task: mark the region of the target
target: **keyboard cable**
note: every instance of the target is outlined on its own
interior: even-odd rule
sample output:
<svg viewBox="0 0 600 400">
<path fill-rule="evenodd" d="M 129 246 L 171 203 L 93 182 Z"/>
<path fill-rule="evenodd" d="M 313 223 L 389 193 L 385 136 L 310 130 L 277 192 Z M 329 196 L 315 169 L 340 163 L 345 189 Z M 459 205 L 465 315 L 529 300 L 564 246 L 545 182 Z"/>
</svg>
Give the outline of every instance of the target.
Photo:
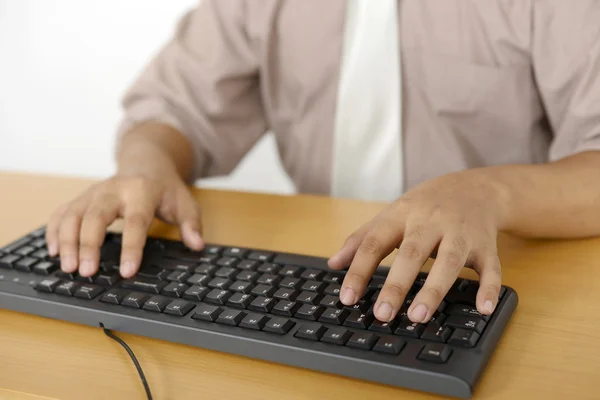
<svg viewBox="0 0 600 400">
<path fill-rule="evenodd" d="M 147 381 L 144 373 L 141 366 L 138 361 L 135 355 L 129 346 L 122 339 L 117 336 L 104 326 L 105 325 L 100 321 L 99 325 L 103 330 L 106 335 L 117 342 L 126 350 L 133 362 L 136 368 L 141 380 L 145 390 L 146 394 L 148 400 L 152 400 L 152 397 L 149 385 Z"/>
</svg>

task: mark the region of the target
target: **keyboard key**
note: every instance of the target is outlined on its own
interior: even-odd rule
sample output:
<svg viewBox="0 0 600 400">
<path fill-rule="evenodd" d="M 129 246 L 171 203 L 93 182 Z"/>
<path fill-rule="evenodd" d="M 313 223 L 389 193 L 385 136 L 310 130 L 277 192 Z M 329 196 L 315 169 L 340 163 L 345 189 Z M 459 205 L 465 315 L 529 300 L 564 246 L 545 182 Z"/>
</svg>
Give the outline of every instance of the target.
<svg viewBox="0 0 600 400">
<path fill-rule="evenodd" d="M 260 274 L 254 271 L 246 270 L 248 271 L 241 271 L 241 272 L 237 274 L 235 278 L 238 280 L 251 282 L 255 282 L 258 277 L 260 276 Z"/>
<path fill-rule="evenodd" d="M 274 255 L 273 253 L 262 251 L 254 251 L 249 254 L 247 258 L 251 260 L 253 260 L 261 262 L 269 262 L 273 259 Z"/>
<path fill-rule="evenodd" d="M 58 269 L 58 265 L 52 262 L 48 261 L 41 261 L 39 262 L 33 266 L 33 272 L 39 275 L 50 275 L 50 274 Z"/>
<path fill-rule="evenodd" d="M 248 309 L 254 311 L 258 311 L 266 313 L 269 313 L 273 308 L 275 306 L 276 300 L 272 298 L 262 297 L 262 296 L 254 299 L 248 307 Z"/>
<path fill-rule="evenodd" d="M 208 283 L 208 287 L 215 289 L 220 289 L 224 290 L 228 289 L 231 285 L 232 281 L 226 278 L 220 278 L 218 277 L 213 279 Z"/>
<path fill-rule="evenodd" d="M 298 318 L 316 321 L 321 315 L 323 311 L 323 307 L 315 305 L 307 304 L 303 304 L 298 310 L 295 314 L 295 317 Z"/>
<path fill-rule="evenodd" d="M 370 350 L 374 346 L 378 339 L 378 336 L 368 332 L 357 332 L 352 335 L 346 344 L 349 348 L 350 347 L 366 350 Z"/>
<path fill-rule="evenodd" d="M 118 305 L 122 302 L 127 294 L 125 291 L 117 289 L 112 289 L 104 294 L 100 299 L 101 302 Z M 79 285 L 72 282 L 67 282 L 75 285 Z"/>
<path fill-rule="evenodd" d="M 250 329 L 258 330 L 262 330 L 269 319 L 268 317 L 260 314 L 251 313 L 246 315 L 239 324 L 240 327 Z"/>
<path fill-rule="evenodd" d="M 23 237 L 1 249 L 5 252 L 10 253 L 11 253 L 15 251 L 15 250 L 28 243 L 32 239 L 29 237 Z"/>
<path fill-rule="evenodd" d="M 416 338 L 420 337 L 425 328 L 423 324 L 411 322 L 407 317 L 402 317 L 399 322 L 398 326 L 394 332 L 394 334 L 404 336 L 412 337 Z"/>
<path fill-rule="evenodd" d="M 338 296 L 329 295 L 324 297 L 324 298 L 320 300 L 319 305 L 326 307 L 341 308 L 342 308 L 343 304 L 340 301 Z"/>
<path fill-rule="evenodd" d="M 78 288 L 79 288 L 80 284 L 75 282 L 69 281 L 64 281 L 61 283 L 55 288 L 54 293 L 63 295 L 68 296 L 73 296 Z"/>
<path fill-rule="evenodd" d="M 435 322 L 440 325 L 442 325 L 443 324 L 445 319 L 446 319 L 446 315 L 441 313 L 438 311 L 436 311 L 431 317 L 429 321 L 431 324 L 431 322 Z"/>
<path fill-rule="evenodd" d="M 380 293 L 380 290 L 377 290 L 373 292 L 372 293 L 368 299 L 371 303 L 376 303 L 377 300 Z M 369 293 L 371 293 L 370 291 Z M 365 298 L 366 300 L 366 297 Z"/>
<path fill-rule="evenodd" d="M 52 293 L 55 289 L 61 282 L 61 280 L 57 278 L 53 277 L 54 278 L 49 278 L 45 279 L 40 282 L 35 286 L 35 290 L 42 292 Z"/>
<path fill-rule="evenodd" d="M 279 271 L 279 275 L 286 277 L 291 277 L 295 278 L 299 277 L 303 270 L 299 267 L 291 266 L 285 266 Z"/>
<path fill-rule="evenodd" d="M 280 288 L 275 292 L 273 296 L 274 298 L 282 300 L 295 301 L 298 295 L 298 292 L 292 289 L 284 288 Z"/>
<path fill-rule="evenodd" d="M 35 240 L 31 242 L 30 241 L 30 245 L 38 249 L 45 247 L 46 247 L 46 242 L 44 238 L 39 238 Z"/>
<path fill-rule="evenodd" d="M 329 328 L 323 335 L 320 340 L 323 342 L 335 344 L 340 345 L 345 345 L 348 340 L 352 335 L 353 333 L 344 328 Z"/>
<path fill-rule="evenodd" d="M 12 269 L 14 268 L 14 264 L 21 258 L 19 256 L 12 254 L 8 254 L 0 258 L 0 266 L 1 268 Z"/>
<path fill-rule="evenodd" d="M 447 327 L 440 326 L 437 322 L 430 322 L 425 329 L 422 335 L 421 334 L 421 339 L 432 341 L 445 343 L 449 338 L 451 333 L 451 329 Z"/>
<path fill-rule="evenodd" d="M 259 261 L 249 260 L 242 260 L 237 264 L 236 268 L 240 270 L 251 271 L 255 271 L 259 263 L 257 262 Z"/>
<path fill-rule="evenodd" d="M 203 304 L 196 307 L 196 310 L 192 317 L 192 319 L 215 322 L 218 317 L 223 310 L 221 307 Z"/>
<path fill-rule="evenodd" d="M 449 303 L 455 304 L 455 303 L 467 305 L 476 306 L 476 293 L 467 291 L 468 292 L 459 292 L 455 290 L 450 290 L 450 292 L 445 296 L 444 300 Z"/>
<path fill-rule="evenodd" d="M 385 333 L 393 333 L 397 327 L 398 325 L 398 321 L 394 320 L 387 322 L 383 322 L 379 320 L 375 319 L 371 325 L 369 326 L 369 330 L 371 331 Z"/>
<path fill-rule="evenodd" d="M 298 289 L 302 284 L 302 282 L 299 278 L 287 277 L 280 282 L 279 287 L 294 289 Z"/>
<path fill-rule="evenodd" d="M 95 279 L 95 283 L 96 283 L 103 286 L 109 286 L 107 287 L 113 286 L 121 279 L 119 273 L 115 272 L 111 273 L 102 272 L 97 275 Z"/>
<path fill-rule="evenodd" d="M 373 351 L 395 355 L 398 355 L 405 345 L 407 343 L 402 339 L 397 337 L 389 336 L 384 336 L 379 339 L 373 348 Z"/>
<path fill-rule="evenodd" d="M 30 257 L 23 257 L 14 264 L 14 269 L 25 272 L 31 272 L 33 267 L 38 261 L 36 258 Z"/>
<path fill-rule="evenodd" d="M 288 301 L 282 300 L 277 302 L 277 303 L 273 308 L 271 312 L 274 314 L 292 317 L 302 305 L 294 301 Z"/>
<path fill-rule="evenodd" d="M 204 297 L 210 290 L 209 288 L 201 286 L 195 285 L 187 289 L 183 294 L 183 298 L 192 300 L 201 301 Z"/>
<path fill-rule="evenodd" d="M 275 274 L 279 271 L 281 267 L 277 264 L 269 263 L 262 263 L 257 267 L 257 271 L 261 273 Z"/>
<path fill-rule="evenodd" d="M 204 263 L 211 264 L 215 262 L 221 257 L 217 254 L 212 254 L 214 255 L 209 254 L 205 254 L 205 255 L 200 256 L 196 261 L 200 263 Z"/>
<path fill-rule="evenodd" d="M 474 317 L 470 317 L 454 315 L 449 317 L 445 320 L 444 325 L 450 327 L 457 329 L 469 329 L 474 330 L 478 333 L 481 334 L 487 323 L 480 318 Z"/>
<path fill-rule="evenodd" d="M 356 310 L 350 312 L 344 323 L 344 326 L 360 329 L 365 329 L 374 321 L 374 316 L 370 314 L 365 314 L 360 311 Z"/>
<path fill-rule="evenodd" d="M 164 279 L 169 272 L 162 268 L 156 266 L 148 265 L 143 265 L 137 273 L 135 277 L 140 277 L 156 279 L 160 280 Z M 103 263 L 105 268 L 103 268 L 106 272 L 115 271 L 119 271 L 119 265 L 115 263 Z"/>
<path fill-rule="evenodd" d="M 443 344 L 427 344 L 419 354 L 418 359 L 425 361 L 437 363 L 445 363 L 448 359 L 451 354 L 452 350 L 447 346 Z"/>
<path fill-rule="evenodd" d="M 349 313 L 347 310 L 343 309 L 331 308 L 327 308 L 321 315 L 318 322 L 340 325 L 344 322 Z"/>
<path fill-rule="evenodd" d="M 272 274 L 268 273 L 264 273 L 257 279 L 256 283 L 261 284 L 275 286 L 279 283 L 281 279 L 279 276 Z"/>
<path fill-rule="evenodd" d="M 206 275 L 200 274 L 196 274 L 189 276 L 185 282 L 189 285 L 193 285 L 202 286 L 206 285 L 209 280 L 210 282 L 210 277 Z"/>
<path fill-rule="evenodd" d="M 203 254 L 210 255 L 220 255 L 223 250 L 220 246 L 216 246 L 212 245 L 214 246 L 205 246 L 205 247 L 202 251 Z"/>
<path fill-rule="evenodd" d="M 449 315 L 455 315 L 480 318 L 485 321 L 489 321 L 489 316 L 481 314 L 476 307 L 458 304 L 452 304 L 446 309 L 445 313 Z"/>
<path fill-rule="evenodd" d="M 82 283 L 90 283 L 90 284 L 94 283 L 94 277 L 86 277 L 82 276 L 78 273 L 76 273 L 75 276 L 75 280 Z"/>
<path fill-rule="evenodd" d="M 232 279 L 238 272 L 235 268 L 227 267 L 222 267 L 215 272 L 215 276 L 221 278 Z"/>
<path fill-rule="evenodd" d="M 173 300 L 168 304 L 164 310 L 164 313 L 177 316 L 184 316 L 190 312 L 195 306 L 191 303 L 183 300 Z"/>
<path fill-rule="evenodd" d="M 367 312 L 370 308 L 371 304 L 365 300 L 359 300 L 357 303 L 351 306 L 343 306 L 350 311 L 357 311 L 363 313 Z"/>
<path fill-rule="evenodd" d="M 227 302 L 227 305 L 233 307 L 246 309 L 251 304 L 254 299 L 254 297 L 248 294 L 236 293 L 231 296 Z"/>
<path fill-rule="evenodd" d="M 140 293 L 130 293 L 122 300 L 121 305 L 133 308 L 141 308 L 145 302 L 150 296 L 146 294 Z"/>
<path fill-rule="evenodd" d="M 320 294 L 312 292 L 306 291 L 302 291 L 298 296 L 296 300 L 300 303 L 307 304 L 312 304 L 310 305 L 318 304 L 322 297 Z"/>
<path fill-rule="evenodd" d="M 74 296 L 75 297 L 83 299 L 92 299 L 96 297 L 105 290 L 101 287 L 96 285 L 88 284 L 83 284 L 75 291 Z"/>
<path fill-rule="evenodd" d="M 172 282 L 165 286 L 161 292 L 164 295 L 174 297 L 182 297 L 184 292 L 190 287 L 188 285 L 183 283 Z"/>
<path fill-rule="evenodd" d="M 448 339 L 448 344 L 453 346 L 468 347 L 474 347 L 476 344 L 480 336 L 478 333 L 472 330 L 459 329 L 455 329 L 451 335 L 449 341 Z"/>
<path fill-rule="evenodd" d="M 341 288 L 340 284 L 335 283 L 331 283 L 325 288 L 324 293 L 328 295 L 339 296 Z"/>
<path fill-rule="evenodd" d="M 157 280 L 149 278 L 139 277 L 134 277 L 136 278 L 123 280 L 120 285 L 121 288 L 156 294 L 160 294 L 161 290 L 167 285 L 167 282 Z"/>
<path fill-rule="evenodd" d="M 286 318 L 274 317 L 269 320 L 264 326 L 263 331 L 281 334 L 285 334 L 289 332 L 295 324 L 294 322 Z"/>
<path fill-rule="evenodd" d="M 229 291 L 242 293 L 249 294 L 253 288 L 254 284 L 250 282 L 240 281 L 236 281 L 229 287 Z"/>
<path fill-rule="evenodd" d="M 325 287 L 325 283 L 321 282 L 313 281 L 307 281 L 302 285 L 301 290 L 305 291 L 320 292 L 321 292 L 324 287 Z"/>
<path fill-rule="evenodd" d="M 272 297 L 276 290 L 276 288 L 268 285 L 258 285 L 252 289 L 251 293 L 255 296 Z"/>
<path fill-rule="evenodd" d="M 322 337 L 325 332 L 326 332 L 327 328 L 320 324 L 316 323 L 310 323 L 308 324 L 304 324 L 300 326 L 294 335 L 295 337 L 312 340 L 317 341 Z"/>
<path fill-rule="evenodd" d="M 199 266 L 195 268 L 194 273 L 204 275 L 212 276 L 212 275 L 217 269 L 217 267 L 213 265 L 205 263 L 204 263 L 199 265 Z"/>
<path fill-rule="evenodd" d="M 311 269 L 307 269 L 301 274 L 300 278 L 301 278 L 308 281 L 320 281 L 325 274 L 325 272 L 320 270 Z"/>
<path fill-rule="evenodd" d="M 224 249 L 223 256 L 240 258 L 244 258 L 245 256 L 248 252 L 248 250 L 243 249 L 235 247 Z"/>
<path fill-rule="evenodd" d="M 220 267 L 234 267 L 239 261 L 237 258 L 233 257 L 222 257 L 216 261 L 216 265 Z"/>
<path fill-rule="evenodd" d="M 226 290 L 216 289 L 214 289 L 211 291 L 205 296 L 203 301 L 210 303 L 222 305 L 225 304 L 231 295 L 231 293 Z"/>
<path fill-rule="evenodd" d="M 58 271 L 54 273 L 54 276 L 64 280 L 68 280 L 72 281 L 76 279 L 75 278 L 76 274 L 66 273 L 61 270 L 58 270 Z"/>
<path fill-rule="evenodd" d="M 36 249 L 35 247 L 26 245 L 19 248 L 12 253 L 14 253 L 18 255 L 25 256 L 27 256 L 37 250 Z"/>
<path fill-rule="evenodd" d="M 236 310 L 226 310 L 218 315 L 216 322 L 222 324 L 236 326 L 241 322 L 246 314 L 242 311 Z"/>
<path fill-rule="evenodd" d="M 381 289 L 383 286 L 385 282 L 385 277 L 375 276 L 373 277 L 372 277 L 368 285 L 368 288 L 371 289 Z"/>
<path fill-rule="evenodd" d="M 142 308 L 145 310 L 162 313 L 165 308 L 171 301 L 169 298 L 161 296 L 152 296 L 145 302 Z"/>
<path fill-rule="evenodd" d="M 185 283 L 191 275 L 191 274 L 184 270 L 173 270 L 166 278 L 167 281 L 174 282 Z"/>
<path fill-rule="evenodd" d="M 345 275 L 338 273 L 328 273 L 323 277 L 322 281 L 329 283 L 336 283 L 341 284 Z"/>
<path fill-rule="evenodd" d="M 32 253 L 31 256 L 39 259 L 43 259 L 47 258 L 49 254 L 47 249 L 43 248 L 41 248 Z"/>
</svg>

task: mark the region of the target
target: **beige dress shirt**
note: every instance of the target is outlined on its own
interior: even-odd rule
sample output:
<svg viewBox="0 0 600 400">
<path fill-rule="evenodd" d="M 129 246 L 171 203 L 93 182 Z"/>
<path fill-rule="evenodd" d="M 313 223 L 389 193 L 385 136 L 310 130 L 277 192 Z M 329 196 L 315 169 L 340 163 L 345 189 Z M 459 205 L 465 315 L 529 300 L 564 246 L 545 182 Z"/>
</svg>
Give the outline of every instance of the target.
<svg viewBox="0 0 600 400">
<path fill-rule="evenodd" d="M 502 164 L 550 162 L 585 150 L 600 150 L 600 0 L 399 0 L 398 9 L 402 83 L 402 134 L 404 190 L 435 176 L 470 168 Z M 120 133 L 141 121 L 154 120 L 170 124 L 188 137 L 196 155 L 194 178 L 228 174 L 266 131 L 274 131 L 283 165 L 299 192 L 329 194 L 331 183 L 332 145 L 344 26 L 346 0 L 204 0 L 181 20 L 172 39 L 156 54 L 124 96 L 124 118 Z"/>
</svg>

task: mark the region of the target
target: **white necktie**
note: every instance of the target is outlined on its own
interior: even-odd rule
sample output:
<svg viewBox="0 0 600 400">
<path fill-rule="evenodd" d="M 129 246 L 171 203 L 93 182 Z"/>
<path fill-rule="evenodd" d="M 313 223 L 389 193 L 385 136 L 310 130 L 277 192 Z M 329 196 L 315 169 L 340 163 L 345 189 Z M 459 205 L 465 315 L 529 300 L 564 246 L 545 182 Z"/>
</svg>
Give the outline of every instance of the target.
<svg viewBox="0 0 600 400">
<path fill-rule="evenodd" d="M 401 79 L 397 0 L 347 0 L 347 7 L 342 58 L 335 121 L 331 196 L 378 201 L 392 201 L 399 197 L 403 190 L 403 173 L 401 129 Z"/>
</svg>

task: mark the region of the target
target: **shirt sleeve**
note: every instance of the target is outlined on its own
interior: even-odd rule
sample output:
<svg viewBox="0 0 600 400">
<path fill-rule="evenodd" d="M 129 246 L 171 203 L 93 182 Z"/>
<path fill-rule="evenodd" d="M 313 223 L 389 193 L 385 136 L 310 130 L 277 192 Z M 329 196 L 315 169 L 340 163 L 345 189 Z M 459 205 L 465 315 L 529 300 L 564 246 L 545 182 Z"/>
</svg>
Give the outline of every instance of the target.
<svg viewBox="0 0 600 400">
<path fill-rule="evenodd" d="M 534 70 L 535 77 L 551 128 L 554 134 L 548 158 L 553 161 L 588 150 L 600 150 L 600 1 L 589 0 L 566 1 L 562 0 L 534 0 L 532 20 L 533 24 L 532 49 Z"/>
<path fill-rule="evenodd" d="M 257 59 L 245 30 L 245 1 L 235 0 L 202 0 L 197 7 L 187 13 L 179 22 L 173 37 L 162 47 L 127 90 L 122 100 L 124 115 L 117 133 L 117 143 L 125 132 L 138 123 L 152 121 L 168 124 L 183 134 L 188 139 L 194 150 L 195 163 L 191 181 L 208 176 L 224 175 L 232 171 L 244 156 L 267 130 L 259 88 Z"/>
</svg>

